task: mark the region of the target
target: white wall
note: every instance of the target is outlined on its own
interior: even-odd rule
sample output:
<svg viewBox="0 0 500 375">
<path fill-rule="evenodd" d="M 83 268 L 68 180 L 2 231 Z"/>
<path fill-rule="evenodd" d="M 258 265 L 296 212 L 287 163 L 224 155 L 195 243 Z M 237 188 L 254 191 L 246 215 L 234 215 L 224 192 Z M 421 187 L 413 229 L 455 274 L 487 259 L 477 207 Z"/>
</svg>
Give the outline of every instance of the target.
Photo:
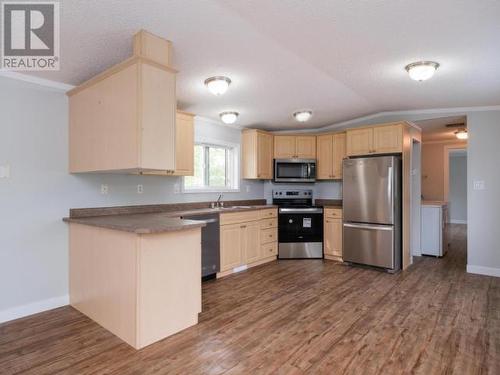
<svg viewBox="0 0 500 375">
<path fill-rule="evenodd" d="M 449 214 L 451 223 L 467 223 L 467 155 L 456 155 L 450 154 L 449 167 Z"/>
<path fill-rule="evenodd" d="M 2 237 L 0 242 L 0 321 L 27 314 L 66 303 L 68 290 L 68 243 L 67 226 L 61 219 L 68 214 L 68 208 L 215 200 L 218 194 L 189 194 L 175 193 L 175 184 L 180 184 L 181 177 L 167 177 L 95 174 L 68 175 L 68 110 L 66 97 L 63 93 L 25 82 L 0 77 L 0 111 L 1 115 L 0 152 L 0 165 L 10 165 L 11 175 L 9 179 L 0 179 L 0 220 Z M 197 120 L 195 130 L 196 136 L 208 136 L 234 143 L 239 143 L 241 131 Z M 241 193 L 224 193 L 224 199 L 262 199 L 264 194 L 263 183 L 258 181 L 241 181 Z M 101 195 L 99 186 L 104 183 L 109 185 L 109 195 Z M 144 184 L 144 194 L 137 194 L 137 184 Z"/>
</svg>

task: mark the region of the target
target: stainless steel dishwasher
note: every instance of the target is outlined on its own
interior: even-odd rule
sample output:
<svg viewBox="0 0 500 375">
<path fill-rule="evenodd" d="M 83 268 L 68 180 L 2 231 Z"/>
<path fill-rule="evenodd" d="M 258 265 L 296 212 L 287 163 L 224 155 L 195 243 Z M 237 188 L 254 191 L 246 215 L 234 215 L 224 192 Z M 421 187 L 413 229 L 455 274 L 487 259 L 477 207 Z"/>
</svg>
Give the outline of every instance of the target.
<svg viewBox="0 0 500 375">
<path fill-rule="evenodd" d="M 208 280 L 216 277 L 216 273 L 220 271 L 220 236 L 219 215 L 217 214 L 208 214 L 183 216 L 184 219 L 206 221 L 206 226 L 202 228 L 201 234 L 202 264 L 202 280 Z"/>
</svg>

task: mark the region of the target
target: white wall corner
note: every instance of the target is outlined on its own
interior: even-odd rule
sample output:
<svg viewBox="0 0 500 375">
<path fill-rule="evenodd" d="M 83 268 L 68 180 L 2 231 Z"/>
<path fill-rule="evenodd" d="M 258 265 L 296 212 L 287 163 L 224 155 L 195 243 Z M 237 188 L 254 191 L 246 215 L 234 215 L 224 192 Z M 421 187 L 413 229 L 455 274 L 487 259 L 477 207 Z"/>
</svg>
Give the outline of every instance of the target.
<svg viewBox="0 0 500 375">
<path fill-rule="evenodd" d="M 469 265 L 468 263 L 467 268 L 467 273 L 483 275 L 489 276 L 500 277 L 500 268 L 485 267 L 483 266 Z"/>
<path fill-rule="evenodd" d="M 68 305 L 69 303 L 69 295 L 63 295 L 65 296 L 56 297 L 52 298 L 31 303 L 26 305 L 18 306 L 8 309 L 0 311 L 0 323 L 6 322 L 49 310 Z"/>
</svg>

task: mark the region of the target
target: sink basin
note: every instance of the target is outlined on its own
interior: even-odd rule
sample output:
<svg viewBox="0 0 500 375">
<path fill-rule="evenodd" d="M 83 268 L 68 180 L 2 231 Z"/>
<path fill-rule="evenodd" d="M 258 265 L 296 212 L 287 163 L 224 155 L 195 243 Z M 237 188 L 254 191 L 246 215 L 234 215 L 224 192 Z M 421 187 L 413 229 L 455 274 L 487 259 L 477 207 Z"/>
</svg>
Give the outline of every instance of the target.
<svg viewBox="0 0 500 375">
<path fill-rule="evenodd" d="M 232 206 L 227 208 L 231 209 L 249 209 L 253 207 L 250 206 Z"/>
</svg>

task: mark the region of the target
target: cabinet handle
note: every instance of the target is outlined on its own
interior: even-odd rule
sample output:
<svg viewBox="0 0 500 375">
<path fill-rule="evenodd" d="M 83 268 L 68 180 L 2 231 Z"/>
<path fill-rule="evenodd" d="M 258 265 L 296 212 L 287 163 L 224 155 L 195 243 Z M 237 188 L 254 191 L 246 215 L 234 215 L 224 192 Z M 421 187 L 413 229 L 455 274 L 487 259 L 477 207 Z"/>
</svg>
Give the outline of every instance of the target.
<svg viewBox="0 0 500 375">
<path fill-rule="evenodd" d="M 247 227 L 245 226 L 247 225 L 243 225 L 239 227 L 242 228 L 242 229 Z"/>
</svg>

